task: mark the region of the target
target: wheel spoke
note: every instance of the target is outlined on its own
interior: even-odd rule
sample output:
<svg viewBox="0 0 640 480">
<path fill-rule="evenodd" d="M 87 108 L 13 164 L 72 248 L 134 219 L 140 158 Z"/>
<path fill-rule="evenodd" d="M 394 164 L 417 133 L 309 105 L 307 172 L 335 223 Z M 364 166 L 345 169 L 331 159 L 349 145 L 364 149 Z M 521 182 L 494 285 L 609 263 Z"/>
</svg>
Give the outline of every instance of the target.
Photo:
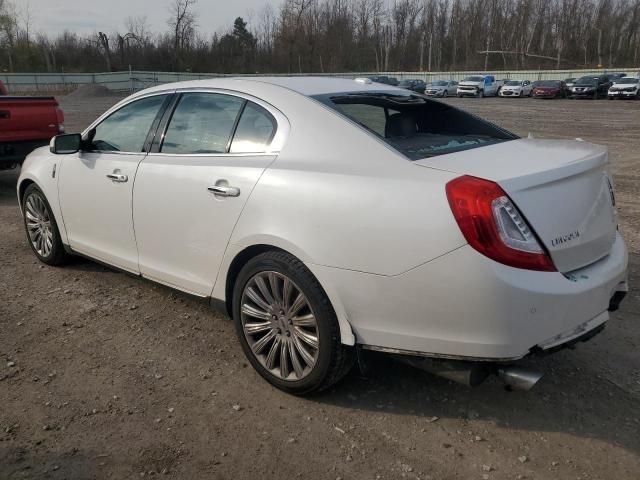
<svg viewBox="0 0 640 480">
<path fill-rule="evenodd" d="M 278 283 L 278 278 L 274 272 L 269 272 L 268 276 L 270 288 L 274 299 L 276 303 L 282 303 L 281 292 Z"/>
<path fill-rule="evenodd" d="M 309 345 L 315 349 L 317 349 L 319 345 L 317 336 L 314 335 L 303 330 L 298 327 L 294 327 L 294 334 L 301 340 Z"/>
<path fill-rule="evenodd" d="M 306 364 L 311 367 L 315 364 L 314 358 L 311 354 L 302 343 L 298 337 L 294 335 L 293 337 L 293 342 L 298 352 Z"/>
<path fill-rule="evenodd" d="M 294 301 L 289 311 L 289 315 L 291 316 L 295 316 L 307 303 L 305 298 L 303 294 L 300 292 Z"/>
<path fill-rule="evenodd" d="M 260 339 L 253 344 L 252 349 L 253 350 L 255 354 L 259 354 L 276 334 L 274 330 L 271 330 Z"/>
<path fill-rule="evenodd" d="M 288 355 L 288 349 L 285 341 L 282 341 L 280 345 L 280 374 L 283 379 L 285 379 L 289 376 Z"/>
<path fill-rule="evenodd" d="M 269 322 L 257 322 L 253 323 L 246 323 L 244 326 L 245 332 L 250 335 L 254 335 L 260 333 L 273 329 L 273 325 Z"/>
<path fill-rule="evenodd" d="M 287 310 L 289 309 L 289 305 L 291 294 L 293 289 L 292 287 L 292 283 L 288 278 L 284 277 L 283 280 L 283 290 L 282 299 L 283 307 L 286 311 Z"/>
<path fill-rule="evenodd" d="M 303 368 L 297 355 L 296 350 L 297 350 L 292 341 L 288 342 L 289 354 L 293 368 L 297 377 L 298 378 L 302 378 L 303 374 Z"/>
<path fill-rule="evenodd" d="M 246 291 L 246 295 L 259 307 L 268 312 L 271 308 L 269 304 L 265 302 L 255 290 L 251 287 L 249 287 Z"/>
<path fill-rule="evenodd" d="M 272 305 L 274 304 L 274 300 L 271 294 L 268 289 L 265 281 L 263 277 L 259 276 L 255 278 L 255 282 L 259 289 L 263 297 L 266 301 L 267 303 Z"/>
<path fill-rule="evenodd" d="M 255 318 L 266 320 L 270 320 L 272 315 L 268 312 L 264 311 L 245 303 L 242 306 L 241 312 L 245 314 Z"/>
<path fill-rule="evenodd" d="M 304 315 L 300 316 L 296 316 L 292 318 L 292 322 L 299 327 L 311 327 L 316 328 L 316 323 L 315 316 L 311 313 Z"/>
<path fill-rule="evenodd" d="M 265 364 L 268 370 L 272 370 L 275 365 L 275 360 L 278 353 L 281 341 L 277 336 L 272 344 L 266 359 Z"/>
</svg>

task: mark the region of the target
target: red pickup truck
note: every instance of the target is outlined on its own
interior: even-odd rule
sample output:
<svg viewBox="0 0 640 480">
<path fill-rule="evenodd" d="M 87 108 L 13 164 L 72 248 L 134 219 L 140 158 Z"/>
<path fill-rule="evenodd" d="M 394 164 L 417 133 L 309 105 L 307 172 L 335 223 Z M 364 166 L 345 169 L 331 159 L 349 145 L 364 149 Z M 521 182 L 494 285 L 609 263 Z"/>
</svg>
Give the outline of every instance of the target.
<svg viewBox="0 0 640 480">
<path fill-rule="evenodd" d="M 0 170 L 13 168 L 22 163 L 26 156 L 34 149 L 41 146 L 47 145 L 52 137 L 60 133 L 64 133 L 64 117 L 63 113 L 54 97 L 34 97 L 10 96 L 3 94 L 6 90 L 0 81 Z"/>
</svg>

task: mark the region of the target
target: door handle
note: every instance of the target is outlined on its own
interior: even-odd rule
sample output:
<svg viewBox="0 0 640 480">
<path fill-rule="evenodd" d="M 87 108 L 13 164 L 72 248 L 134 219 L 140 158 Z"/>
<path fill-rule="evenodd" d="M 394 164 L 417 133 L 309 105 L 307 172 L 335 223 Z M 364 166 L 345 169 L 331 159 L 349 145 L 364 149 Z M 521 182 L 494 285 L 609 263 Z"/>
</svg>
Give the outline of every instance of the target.
<svg viewBox="0 0 640 480">
<path fill-rule="evenodd" d="M 111 174 L 107 174 L 106 177 L 110 179 L 114 182 L 119 182 L 123 183 L 128 181 L 128 176 L 123 174 L 117 174 L 113 173 Z"/>
<path fill-rule="evenodd" d="M 227 186 L 219 185 L 213 185 L 215 186 L 208 187 L 208 191 L 212 192 L 215 196 L 232 197 L 238 197 L 240 194 L 240 189 L 236 187 Z"/>
</svg>

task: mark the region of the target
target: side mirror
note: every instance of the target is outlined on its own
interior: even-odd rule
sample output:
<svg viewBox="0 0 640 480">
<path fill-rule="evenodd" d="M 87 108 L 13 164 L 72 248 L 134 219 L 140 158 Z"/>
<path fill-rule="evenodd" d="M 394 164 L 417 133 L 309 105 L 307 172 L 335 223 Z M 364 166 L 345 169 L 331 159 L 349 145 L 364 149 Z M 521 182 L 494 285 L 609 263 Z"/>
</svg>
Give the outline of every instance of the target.
<svg viewBox="0 0 640 480">
<path fill-rule="evenodd" d="M 58 154 L 71 154 L 76 153 L 81 150 L 82 144 L 82 138 L 80 134 L 61 134 L 63 135 L 58 135 L 52 138 L 50 145 L 50 149 L 51 153 Z"/>
</svg>

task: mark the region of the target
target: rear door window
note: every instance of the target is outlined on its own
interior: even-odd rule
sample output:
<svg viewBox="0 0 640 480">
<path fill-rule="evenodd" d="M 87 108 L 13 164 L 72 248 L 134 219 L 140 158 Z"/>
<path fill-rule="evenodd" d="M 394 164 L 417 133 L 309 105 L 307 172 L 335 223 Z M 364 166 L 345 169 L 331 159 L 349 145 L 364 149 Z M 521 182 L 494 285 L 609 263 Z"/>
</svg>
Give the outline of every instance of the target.
<svg viewBox="0 0 640 480">
<path fill-rule="evenodd" d="M 161 148 L 161 153 L 180 154 L 222 154 L 228 151 L 229 143 L 239 114 L 245 102 L 242 98 L 216 93 L 185 93 L 181 98 L 173 114 L 167 129 Z"/>
</svg>

